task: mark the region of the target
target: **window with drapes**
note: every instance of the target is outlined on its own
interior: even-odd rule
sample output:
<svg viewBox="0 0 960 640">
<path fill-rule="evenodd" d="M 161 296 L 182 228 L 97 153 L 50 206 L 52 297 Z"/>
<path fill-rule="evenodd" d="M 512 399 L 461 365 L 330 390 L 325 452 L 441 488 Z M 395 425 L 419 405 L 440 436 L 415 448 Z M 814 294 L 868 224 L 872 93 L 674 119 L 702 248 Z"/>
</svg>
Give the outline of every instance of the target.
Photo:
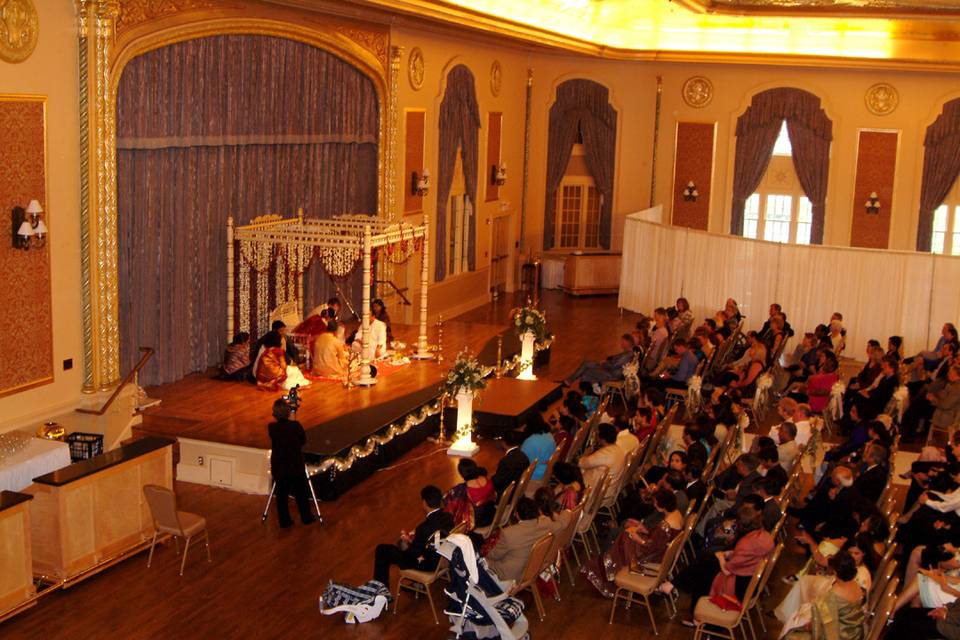
<svg viewBox="0 0 960 640">
<path fill-rule="evenodd" d="M 545 250 L 579 248 L 610 248 L 617 125 L 617 113 L 610 103 L 608 89 L 596 82 L 584 79 L 574 79 L 562 83 L 557 87 L 556 100 L 550 109 L 547 160 L 547 176 L 543 243 Z M 576 161 L 574 147 L 582 143 L 580 158 L 583 169 L 575 179 L 570 176 L 570 164 Z"/>
<path fill-rule="evenodd" d="M 478 147 L 479 131 L 481 124 L 473 73 L 464 65 L 457 65 L 449 72 L 439 115 L 439 155 L 437 175 L 437 206 L 436 223 L 437 235 L 435 271 L 435 281 L 442 281 L 447 275 L 474 270 L 476 265 L 476 219 L 472 210 L 477 195 L 479 151 Z M 453 186 L 459 170 L 462 175 L 463 191 L 459 199 L 451 197 Z M 458 247 L 462 249 L 460 255 L 455 254 Z"/>
<path fill-rule="evenodd" d="M 737 122 L 731 229 L 731 233 L 783 242 L 804 242 L 822 244 L 823 236 L 832 131 L 832 122 L 826 115 L 817 96 L 797 88 L 783 87 L 767 90 L 755 95 L 750 105 Z M 792 172 L 802 192 L 763 191 L 772 162 L 787 153 L 792 160 Z"/>
<path fill-rule="evenodd" d="M 228 35 L 194 39 L 153 50 L 129 61 L 120 80 L 117 108 L 117 174 L 121 358 L 124 371 L 135 362 L 139 345 L 155 346 L 159 355 L 141 374 L 141 384 L 161 384 L 219 363 L 226 341 L 226 218 L 231 215 L 238 226 L 266 213 L 294 215 L 301 206 L 309 218 L 354 213 L 376 214 L 377 206 L 379 99 L 373 81 L 358 69 L 328 51 L 288 39 L 254 35 Z M 316 260 L 304 276 L 306 309 L 333 294 L 333 285 Z M 360 289 L 358 272 L 340 283 L 347 292 Z"/>
<path fill-rule="evenodd" d="M 924 143 L 924 157 L 916 249 L 920 251 L 952 253 L 952 237 L 957 201 L 955 184 L 960 173 L 960 154 L 956 153 L 960 145 L 960 99 L 945 103 L 940 115 L 927 130 Z"/>
</svg>

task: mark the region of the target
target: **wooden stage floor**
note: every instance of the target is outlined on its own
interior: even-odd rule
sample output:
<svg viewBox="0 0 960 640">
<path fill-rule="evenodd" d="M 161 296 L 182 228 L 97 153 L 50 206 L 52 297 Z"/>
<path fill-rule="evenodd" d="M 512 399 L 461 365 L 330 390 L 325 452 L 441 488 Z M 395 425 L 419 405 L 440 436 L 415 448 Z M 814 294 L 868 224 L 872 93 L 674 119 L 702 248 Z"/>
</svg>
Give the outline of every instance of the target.
<svg viewBox="0 0 960 640">
<path fill-rule="evenodd" d="M 144 411 L 142 425 L 136 428 L 137 433 L 178 437 L 264 449 L 271 447 L 265 426 L 272 420 L 271 407 L 280 392 L 263 392 L 250 383 L 218 381 L 207 374 L 193 374 L 179 381 L 147 389 L 148 395 L 162 401 L 160 405 Z M 465 347 L 476 353 L 495 336 L 509 329 L 505 317 L 502 324 L 456 320 L 444 322 L 444 361 L 415 361 L 381 378 L 375 386 L 346 388 L 336 382 L 316 382 L 304 389 L 298 419 L 308 431 L 328 425 L 343 424 L 350 416 L 366 409 L 393 404 L 410 395 L 439 385 L 456 355 Z M 398 339 L 410 344 L 415 343 L 417 327 L 398 325 L 395 330 Z M 368 434 L 362 425 L 351 425 L 347 445 Z M 342 436 L 324 445 L 333 453 L 341 449 Z M 429 338 L 431 344 L 436 344 L 436 327 L 430 327 Z M 378 425 L 373 425 L 369 431 L 375 431 Z"/>
</svg>

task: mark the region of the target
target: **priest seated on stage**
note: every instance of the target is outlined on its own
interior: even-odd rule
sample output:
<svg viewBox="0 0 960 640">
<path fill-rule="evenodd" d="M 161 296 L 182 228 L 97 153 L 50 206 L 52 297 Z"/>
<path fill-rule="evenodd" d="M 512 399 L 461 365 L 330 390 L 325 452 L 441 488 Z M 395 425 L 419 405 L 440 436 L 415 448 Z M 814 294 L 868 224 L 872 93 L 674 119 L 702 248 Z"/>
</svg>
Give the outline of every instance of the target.
<svg viewBox="0 0 960 640">
<path fill-rule="evenodd" d="M 312 375 L 327 378 L 346 379 L 349 363 L 349 359 L 346 345 L 338 337 L 338 323 L 334 320 L 329 320 L 325 327 L 325 332 L 315 338 L 312 350 Z"/>
<path fill-rule="evenodd" d="M 389 329 L 387 324 L 381 320 L 371 315 L 369 327 L 369 340 L 366 357 L 370 361 L 380 360 L 386 358 L 390 340 L 389 337 Z M 348 341 L 352 350 L 357 353 L 362 353 L 362 332 L 358 328 Z"/>
</svg>

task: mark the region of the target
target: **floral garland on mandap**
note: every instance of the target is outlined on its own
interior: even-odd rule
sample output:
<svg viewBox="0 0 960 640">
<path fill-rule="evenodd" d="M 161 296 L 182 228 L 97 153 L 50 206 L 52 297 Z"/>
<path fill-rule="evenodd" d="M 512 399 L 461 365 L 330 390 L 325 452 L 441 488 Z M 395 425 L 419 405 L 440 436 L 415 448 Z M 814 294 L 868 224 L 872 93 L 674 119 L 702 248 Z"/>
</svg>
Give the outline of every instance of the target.
<svg viewBox="0 0 960 640">
<path fill-rule="evenodd" d="M 473 393 L 486 388 L 485 378 L 493 371 L 492 367 L 482 366 L 477 359 L 472 357 L 465 348 L 458 356 L 451 368 L 448 372 L 443 385 L 443 390 L 449 395 L 454 396 L 461 392 Z"/>
<path fill-rule="evenodd" d="M 534 336 L 536 344 L 541 344 L 553 337 L 547 330 L 545 314 L 536 308 L 528 306 L 517 309 L 513 312 L 513 324 L 515 333 L 519 337 L 530 331 Z"/>
</svg>

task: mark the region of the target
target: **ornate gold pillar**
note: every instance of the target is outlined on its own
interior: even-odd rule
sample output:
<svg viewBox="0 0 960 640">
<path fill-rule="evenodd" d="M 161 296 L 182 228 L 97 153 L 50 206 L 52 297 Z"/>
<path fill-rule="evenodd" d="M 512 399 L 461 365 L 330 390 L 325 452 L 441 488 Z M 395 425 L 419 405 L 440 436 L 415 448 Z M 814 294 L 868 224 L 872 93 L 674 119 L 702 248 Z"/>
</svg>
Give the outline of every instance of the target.
<svg viewBox="0 0 960 640">
<path fill-rule="evenodd" d="M 387 130 L 387 143 L 384 182 L 385 180 L 386 214 L 387 219 L 400 221 L 401 216 L 397 202 L 397 187 L 395 177 L 397 173 L 396 167 L 397 161 L 397 150 L 399 146 L 399 124 L 398 101 L 400 67 L 403 49 L 399 46 L 392 46 L 390 51 L 387 114 L 388 123 Z"/>
<path fill-rule="evenodd" d="M 79 99 L 81 139 L 81 273 L 84 364 L 84 390 L 91 392 L 109 387 L 119 380 L 119 356 L 117 264 L 116 200 L 115 101 L 110 88 L 110 47 L 113 41 L 120 0 L 77 0 L 80 84 Z"/>
</svg>

